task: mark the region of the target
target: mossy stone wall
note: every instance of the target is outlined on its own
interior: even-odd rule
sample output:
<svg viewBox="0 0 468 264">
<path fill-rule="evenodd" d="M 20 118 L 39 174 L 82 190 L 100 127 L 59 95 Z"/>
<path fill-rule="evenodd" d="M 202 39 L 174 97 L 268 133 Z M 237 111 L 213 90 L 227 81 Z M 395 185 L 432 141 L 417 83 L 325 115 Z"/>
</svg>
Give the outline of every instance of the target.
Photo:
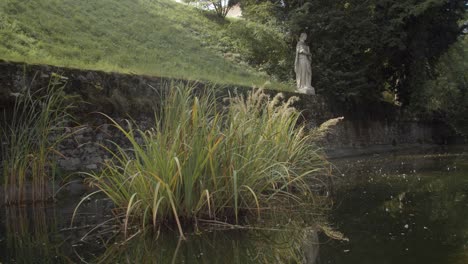
<svg viewBox="0 0 468 264">
<path fill-rule="evenodd" d="M 127 74 L 64 68 L 45 65 L 29 65 L 4 61 L 0 61 L 0 111 L 9 110 L 13 104 L 15 96 L 20 95 L 25 87 L 33 90 L 47 87 L 53 80 L 66 87 L 67 94 L 73 95 L 73 101 L 77 106 L 73 113 L 76 119 L 66 131 L 74 135 L 66 140 L 58 150 L 64 155 L 57 161 L 64 170 L 88 170 L 97 169 L 108 156 L 101 147 L 109 139 L 115 141 L 123 141 L 99 112 L 105 113 L 119 120 L 131 117 L 144 127 L 151 126 L 154 110 L 161 98 L 161 93 L 172 83 L 195 85 L 200 93 L 209 86 L 214 86 L 220 98 L 235 94 L 246 94 L 252 87 L 238 86 L 218 86 L 210 83 Z M 325 98 L 282 91 L 286 100 L 292 96 L 297 96 L 301 99 L 294 105 L 303 113 L 303 120 L 309 128 L 316 127 L 328 119 L 341 116 L 346 117 L 319 143 L 332 154 L 341 149 L 357 150 L 374 146 L 385 146 L 389 148 L 406 144 L 443 144 L 448 142 L 453 134 L 443 123 L 430 120 L 417 120 L 403 117 L 396 106 L 383 103 L 358 107 L 353 110 L 342 111 L 339 104 L 327 102 Z M 264 90 L 271 96 L 275 96 L 280 91 Z"/>
</svg>

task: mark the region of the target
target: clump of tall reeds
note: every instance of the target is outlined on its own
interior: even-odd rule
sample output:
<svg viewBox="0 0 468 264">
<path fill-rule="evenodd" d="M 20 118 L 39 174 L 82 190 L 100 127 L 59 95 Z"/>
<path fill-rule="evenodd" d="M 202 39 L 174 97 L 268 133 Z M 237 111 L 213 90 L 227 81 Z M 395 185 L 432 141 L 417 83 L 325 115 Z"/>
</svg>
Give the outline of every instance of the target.
<svg viewBox="0 0 468 264">
<path fill-rule="evenodd" d="M 32 91 L 27 86 L 16 96 L 13 108 L 4 112 L 0 132 L 2 161 L 5 199 L 5 203 L 21 203 L 26 200 L 43 201 L 48 199 L 48 189 L 55 165 L 51 156 L 58 154 L 55 148 L 63 139 L 62 129 L 69 116 L 68 110 L 72 106 L 67 104 L 63 83 L 59 83 L 59 77 L 53 77 L 50 82 L 48 87 Z"/>
<path fill-rule="evenodd" d="M 298 122 L 300 113 L 290 105 L 297 99 L 293 98 L 284 103 L 281 94 L 271 99 L 260 90 L 254 90 L 246 96 L 232 96 L 229 100 L 229 106 L 225 108 L 220 107 L 218 98 L 210 91 L 199 97 L 194 95 L 194 89 L 188 86 L 182 87 L 174 85 L 169 90 L 156 114 L 154 127 L 145 131 L 138 129 L 131 121 L 124 125 L 110 119 L 125 136 L 131 144 L 131 151 L 115 143 L 115 152 L 108 149 L 114 158 L 107 162 L 102 172 L 91 175 L 93 184 L 110 197 L 121 211 L 126 227 L 131 219 L 139 219 L 143 228 L 149 224 L 155 226 L 165 221 L 176 222 L 182 235 L 182 221 L 204 218 L 233 222 L 238 222 L 241 215 L 251 213 L 259 216 L 278 200 L 294 205 L 299 204 L 313 195 L 309 187 L 309 180 L 316 176 L 323 166 L 323 160 L 316 147 L 312 144 L 310 136 Z"/>
</svg>

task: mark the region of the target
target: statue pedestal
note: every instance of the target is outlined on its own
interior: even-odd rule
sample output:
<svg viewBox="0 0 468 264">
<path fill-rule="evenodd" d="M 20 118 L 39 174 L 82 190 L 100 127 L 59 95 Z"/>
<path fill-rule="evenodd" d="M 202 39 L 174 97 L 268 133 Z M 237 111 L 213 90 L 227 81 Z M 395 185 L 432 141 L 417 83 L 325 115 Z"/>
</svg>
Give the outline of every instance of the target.
<svg viewBox="0 0 468 264">
<path fill-rule="evenodd" d="M 297 92 L 300 93 L 312 95 L 315 95 L 316 94 L 315 91 L 314 87 L 305 87 L 303 88 L 297 89 Z"/>
</svg>

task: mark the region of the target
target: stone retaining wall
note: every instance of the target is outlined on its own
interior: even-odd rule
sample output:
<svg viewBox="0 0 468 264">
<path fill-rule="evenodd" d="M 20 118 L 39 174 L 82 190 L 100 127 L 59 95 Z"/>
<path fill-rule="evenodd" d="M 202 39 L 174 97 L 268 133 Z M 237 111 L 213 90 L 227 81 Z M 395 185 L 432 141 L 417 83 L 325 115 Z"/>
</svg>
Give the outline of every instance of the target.
<svg viewBox="0 0 468 264">
<path fill-rule="evenodd" d="M 71 134 L 58 149 L 64 155 L 58 159 L 59 166 L 66 171 L 98 169 L 104 160 L 110 157 L 102 146 L 109 146 L 109 140 L 126 145 L 125 139 L 110 123 L 104 116 L 95 112 L 103 112 L 124 123 L 123 119 L 130 116 L 143 128 L 151 126 L 154 109 L 160 99 L 160 94 L 167 88 L 169 83 L 194 84 L 200 93 L 211 84 L 164 78 L 72 69 L 40 65 L 29 65 L 0 61 L 0 112 L 11 107 L 14 100 L 14 93 L 20 93 L 25 86 L 33 90 L 48 86 L 51 78 L 64 85 L 67 93 L 77 96 L 78 107 L 75 109 L 76 123 L 71 123 L 66 132 Z M 441 122 L 412 120 L 402 118 L 396 107 L 384 103 L 345 113 L 335 104 L 327 103 L 326 99 L 319 96 L 313 96 L 284 92 L 286 99 L 292 96 L 299 96 L 300 100 L 295 106 L 302 111 L 307 126 L 313 128 L 331 118 L 342 116 L 346 118 L 319 144 L 330 151 L 342 148 L 357 149 L 370 146 L 381 145 L 393 146 L 402 144 L 445 143 L 452 133 Z M 235 93 L 245 93 L 251 89 L 248 87 L 223 85 L 215 88 L 220 97 Z M 265 90 L 273 97 L 279 91 Z"/>
</svg>

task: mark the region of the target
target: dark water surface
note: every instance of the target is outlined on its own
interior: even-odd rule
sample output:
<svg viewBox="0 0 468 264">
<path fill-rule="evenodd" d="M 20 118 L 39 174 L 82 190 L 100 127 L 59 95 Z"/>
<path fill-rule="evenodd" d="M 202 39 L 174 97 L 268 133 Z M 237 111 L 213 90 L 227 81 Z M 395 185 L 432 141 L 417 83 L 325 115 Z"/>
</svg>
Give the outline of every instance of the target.
<svg viewBox="0 0 468 264">
<path fill-rule="evenodd" d="M 341 182 L 345 185 L 339 188 L 332 220 L 336 228 L 350 238 L 350 243 L 332 242 L 322 246 L 320 252 L 322 263 L 422 263 L 426 264 L 435 263 L 468 264 L 468 159 L 466 148 L 448 150 L 411 151 L 382 155 L 378 155 L 335 161 L 342 175 Z"/>
<path fill-rule="evenodd" d="M 335 170 L 334 209 L 330 218 L 331 226 L 345 235 L 350 241 L 329 239 L 319 228 L 298 229 L 294 223 L 284 226 L 271 224 L 272 228 L 259 230 L 229 230 L 198 233 L 194 231 L 186 241 L 179 241 L 176 231 L 159 233 L 159 239 L 155 239 L 156 234 L 144 236 L 139 235 L 122 244 L 122 238 L 115 238 L 118 224 L 111 217 L 110 210 L 112 203 L 104 198 L 90 200 L 83 204 L 76 216 L 73 225 L 69 224 L 79 197 L 64 199 L 53 206 L 5 207 L 0 214 L 0 263 L 209 263 L 351 263 L 375 263 L 468 264 L 468 156 L 466 148 L 418 150 L 334 160 Z"/>
</svg>

